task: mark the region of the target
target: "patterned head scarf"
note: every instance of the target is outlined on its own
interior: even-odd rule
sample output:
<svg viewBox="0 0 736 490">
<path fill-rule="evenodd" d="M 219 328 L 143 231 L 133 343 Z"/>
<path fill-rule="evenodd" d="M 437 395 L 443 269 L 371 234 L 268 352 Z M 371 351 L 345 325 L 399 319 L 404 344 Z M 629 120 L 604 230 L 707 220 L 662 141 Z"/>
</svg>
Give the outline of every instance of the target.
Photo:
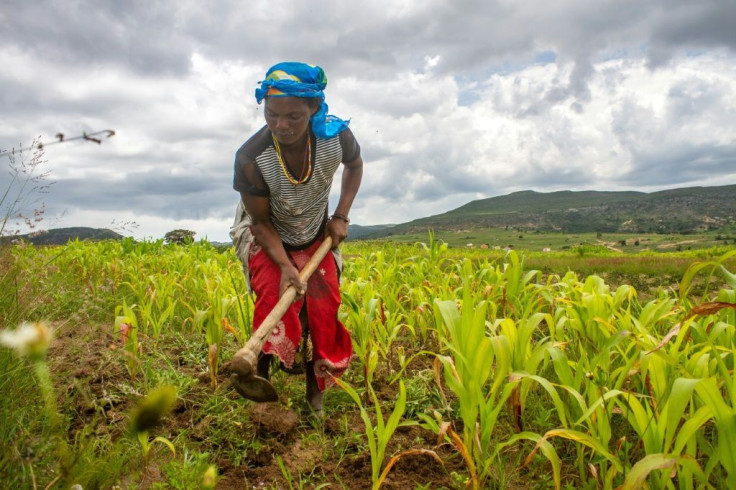
<svg viewBox="0 0 736 490">
<path fill-rule="evenodd" d="M 266 74 L 266 79 L 261 82 L 261 86 L 255 90 L 255 97 L 259 104 L 267 97 L 288 97 L 319 98 L 321 102 L 319 109 L 311 118 L 311 127 L 315 135 L 320 138 L 330 138 L 347 129 L 349 121 L 345 121 L 335 116 L 327 114 L 328 107 L 325 101 L 324 90 L 327 84 L 327 77 L 321 67 L 298 62 L 282 62 L 271 67 Z"/>
</svg>

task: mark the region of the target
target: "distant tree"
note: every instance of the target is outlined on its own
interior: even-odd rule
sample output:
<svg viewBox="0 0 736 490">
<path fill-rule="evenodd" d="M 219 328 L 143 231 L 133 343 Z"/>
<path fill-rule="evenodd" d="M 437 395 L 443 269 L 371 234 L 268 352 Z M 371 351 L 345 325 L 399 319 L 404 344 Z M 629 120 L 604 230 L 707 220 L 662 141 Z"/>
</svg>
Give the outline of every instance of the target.
<svg viewBox="0 0 736 490">
<path fill-rule="evenodd" d="M 164 239 L 166 243 L 171 243 L 181 245 L 187 245 L 193 243 L 196 232 L 189 230 L 181 229 L 177 229 L 168 232 L 165 234 Z"/>
</svg>

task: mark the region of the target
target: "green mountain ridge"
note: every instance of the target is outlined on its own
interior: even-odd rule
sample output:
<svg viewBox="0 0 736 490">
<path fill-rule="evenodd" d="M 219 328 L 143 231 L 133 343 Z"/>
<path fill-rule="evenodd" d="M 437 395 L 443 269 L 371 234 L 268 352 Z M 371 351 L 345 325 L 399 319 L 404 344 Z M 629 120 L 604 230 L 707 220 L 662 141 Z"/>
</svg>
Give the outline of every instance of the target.
<svg viewBox="0 0 736 490">
<path fill-rule="evenodd" d="M 70 240 L 78 239 L 82 241 L 121 240 L 123 236 L 109 229 L 105 229 L 86 227 L 68 227 L 66 228 L 59 228 L 41 231 L 23 235 L 16 235 L 0 237 L 0 240 L 7 242 L 17 240 L 22 240 L 27 241 L 35 245 L 61 245 L 65 244 Z"/>
<path fill-rule="evenodd" d="M 558 231 L 568 233 L 601 232 L 674 233 L 686 234 L 721 227 L 736 222 L 736 185 L 680 188 L 649 193 L 633 191 L 562 191 L 543 193 L 529 190 L 516 192 L 506 195 L 473 201 L 445 213 L 418 219 L 390 227 L 369 235 L 369 239 L 424 232 L 430 228 L 436 231 L 452 231 L 502 227 L 530 231 Z"/>
</svg>

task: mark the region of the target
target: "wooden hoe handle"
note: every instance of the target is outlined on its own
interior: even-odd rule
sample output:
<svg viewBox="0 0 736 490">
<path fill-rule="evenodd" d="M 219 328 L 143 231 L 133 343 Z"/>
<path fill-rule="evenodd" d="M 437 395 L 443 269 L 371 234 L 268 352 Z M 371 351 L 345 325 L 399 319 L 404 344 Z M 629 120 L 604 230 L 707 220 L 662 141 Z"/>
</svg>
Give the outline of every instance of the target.
<svg viewBox="0 0 736 490">
<path fill-rule="evenodd" d="M 241 375 L 247 377 L 253 374 L 258 355 L 275 327 L 294 301 L 297 295 L 296 289 L 290 285 L 283 294 L 272 310 L 249 339 L 244 347 L 237 351 L 231 363 L 232 370 Z M 317 250 L 299 273 L 300 281 L 306 283 L 332 247 L 332 238 L 327 236 Z"/>
</svg>

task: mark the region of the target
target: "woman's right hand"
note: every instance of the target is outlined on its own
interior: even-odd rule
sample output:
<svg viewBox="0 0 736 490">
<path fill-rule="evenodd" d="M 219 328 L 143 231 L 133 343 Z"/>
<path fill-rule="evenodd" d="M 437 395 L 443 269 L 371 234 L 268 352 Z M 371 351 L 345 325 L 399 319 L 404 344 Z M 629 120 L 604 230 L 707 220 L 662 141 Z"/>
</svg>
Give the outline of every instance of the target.
<svg viewBox="0 0 736 490">
<path fill-rule="evenodd" d="M 299 272 L 296 267 L 290 264 L 281 268 L 281 279 L 279 291 L 280 291 L 279 296 L 280 298 L 288 288 L 289 286 L 293 286 L 295 289 L 297 294 L 297 298 L 303 296 L 306 291 L 306 284 L 302 282 L 299 276 Z"/>
</svg>

